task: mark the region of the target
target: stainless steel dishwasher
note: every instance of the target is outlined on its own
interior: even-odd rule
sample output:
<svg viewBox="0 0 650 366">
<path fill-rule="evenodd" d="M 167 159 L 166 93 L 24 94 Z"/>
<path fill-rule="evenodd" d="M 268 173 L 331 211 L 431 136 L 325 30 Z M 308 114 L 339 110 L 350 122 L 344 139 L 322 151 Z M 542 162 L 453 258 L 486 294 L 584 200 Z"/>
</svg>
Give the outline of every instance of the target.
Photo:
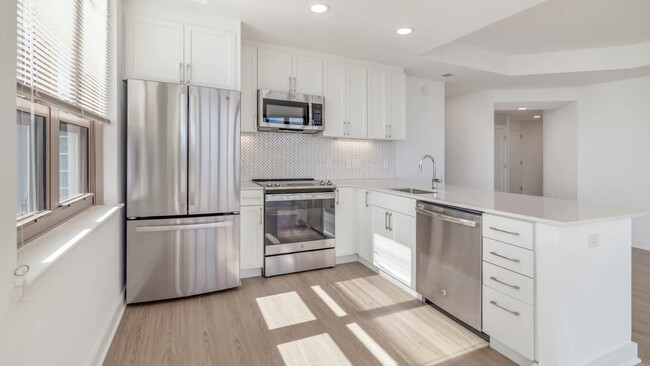
<svg viewBox="0 0 650 366">
<path fill-rule="evenodd" d="M 478 331 L 482 331 L 482 300 L 481 296 L 482 268 L 482 236 L 481 229 L 482 217 L 480 212 L 468 211 L 418 201 L 416 208 L 417 216 L 416 259 L 416 291 L 432 303 Z"/>
</svg>

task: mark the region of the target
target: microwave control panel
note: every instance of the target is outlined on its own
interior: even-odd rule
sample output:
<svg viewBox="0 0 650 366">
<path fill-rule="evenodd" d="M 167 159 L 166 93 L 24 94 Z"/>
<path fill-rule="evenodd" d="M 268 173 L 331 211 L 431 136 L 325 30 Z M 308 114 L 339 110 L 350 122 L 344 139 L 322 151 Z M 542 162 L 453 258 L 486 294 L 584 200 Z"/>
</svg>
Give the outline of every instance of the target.
<svg viewBox="0 0 650 366">
<path fill-rule="evenodd" d="M 321 126 L 323 125 L 322 114 L 322 104 L 312 103 L 312 116 L 313 126 Z"/>
</svg>

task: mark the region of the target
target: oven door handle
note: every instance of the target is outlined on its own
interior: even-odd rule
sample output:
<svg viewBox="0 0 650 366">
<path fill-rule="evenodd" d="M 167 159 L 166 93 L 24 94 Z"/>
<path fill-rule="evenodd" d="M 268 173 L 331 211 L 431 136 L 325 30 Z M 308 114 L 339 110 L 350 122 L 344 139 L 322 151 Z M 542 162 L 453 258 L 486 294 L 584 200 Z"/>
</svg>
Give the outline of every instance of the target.
<svg viewBox="0 0 650 366">
<path fill-rule="evenodd" d="M 307 200 L 320 200 L 335 199 L 336 197 L 335 192 L 321 192 L 317 193 L 308 193 L 286 194 L 265 194 L 265 202 L 280 201 L 284 201 Z"/>
</svg>

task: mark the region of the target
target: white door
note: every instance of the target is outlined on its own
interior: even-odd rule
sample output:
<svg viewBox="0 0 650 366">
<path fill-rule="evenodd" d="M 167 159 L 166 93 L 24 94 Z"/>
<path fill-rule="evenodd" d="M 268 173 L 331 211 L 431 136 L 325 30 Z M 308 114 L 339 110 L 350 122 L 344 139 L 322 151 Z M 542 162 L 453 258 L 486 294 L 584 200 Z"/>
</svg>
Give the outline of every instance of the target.
<svg viewBox="0 0 650 366">
<path fill-rule="evenodd" d="M 387 76 L 385 71 L 373 69 L 368 69 L 368 101 L 369 105 L 368 110 L 368 137 L 374 139 L 382 139 L 387 138 L 387 82 L 386 78 Z"/>
<path fill-rule="evenodd" d="M 294 77 L 293 84 L 294 90 L 296 93 L 323 96 L 323 60 L 319 58 L 299 55 L 293 55 L 293 69 L 292 76 Z"/>
<path fill-rule="evenodd" d="M 393 235 L 393 240 L 391 247 L 391 256 L 390 273 L 401 282 L 410 287 L 414 288 L 415 264 L 415 251 L 416 239 L 415 235 L 416 231 L 416 221 L 415 217 L 409 216 L 391 211 L 389 219 L 389 228 Z"/>
<path fill-rule="evenodd" d="M 509 144 L 508 148 L 509 152 L 509 173 L 509 192 L 514 193 L 522 193 L 523 187 L 521 177 L 522 163 L 520 150 L 522 137 L 518 122 L 515 126 L 511 125 L 508 135 L 509 137 Z"/>
<path fill-rule="evenodd" d="M 341 63 L 327 61 L 324 66 L 324 82 L 325 110 L 324 116 L 325 118 L 325 129 L 323 134 L 326 136 L 339 137 L 347 137 L 348 130 L 346 121 L 347 101 L 347 87 L 346 66 Z"/>
<path fill-rule="evenodd" d="M 289 92 L 292 85 L 292 57 L 291 53 L 273 49 L 259 48 L 258 51 L 258 89 L 262 89 Z"/>
<path fill-rule="evenodd" d="M 387 77 L 388 81 L 388 105 L 389 111 L 388 130 L 389 138 L 394 139 L 406 139 L 405 111 L 404 74 L 399 73 L 388 73 Z"/>
<path fill-rule="evenodd" d="M 494 136 L 494 191 L 508 192 L 508 140 L 506 126 L 500 125 L 495 125 Z"/>
<path fill-rule="evenodd" d="M 175 22 L 136 15 L 126 15 L 124 54 L 125 80 L 130 78 L 164 82 L 183 83 L 185 68 L 183 58 L 183 24 Z"/>
<path fill-rule="evenodd" d="M 335 220 L 336 256 L 342 256 L 353 255 L 355 252 L 354 237 L 355 226 L 354 209 L 354 188 L 338 188 L 337 191 Z"/>
<path fill-rule="evenodd" d="M 357 138 L 364 138 L 368 137 L 368 95 L 367 68 L 362 66 L 351 65 L 347 68 L 348 80 L 347 89 L 348 101 L 347 105 L 348 113 L 347 121 L 348 123 L 348 137 Z M 326 105 L 327 103 L 327 96 L 326 98 Z"/>
<path fill-rule="evenodd" d="M 521 122 L 522 144 L 520 148 L 521 152 L 522 168 L 522 194 L 541 196 L 543 195 L 543 133 L 542 122 L 537 121 Z"/>
<path fill-rule="evenodd" d="M 259 268 L 263 267 L 263 259 L 264 243 L 263 238 L 264 234 L 263 219 L 263 206 L 241 206 L 240 211 L 240 270 Z"/>
<path fill-rule="evenodd" d="M 373 242 L 372 219 L 372 209 L 369 200 L 370 198 L 369 191 L 365 190 L 356 190 L 356 206 L 355 217 L 357 221 L 356 224 L 356 233 L 355 240 L 358 245 L 357 251 L 358 255 L 369 263 L 373 263 Z"/>
<path fill-rule="evenodd" d="M 242 46 L 241 53 L 241 126 L 241 133 L 251 133 L 256 132 L 257 120 L 257 48 L 248 46 Z"/>
<path fill-rule="evenodd" d="M 186 69 L 185 80 L 188 84 L 234 90 L 238 90 L 237 75 L 238 67 L 236 33 L 190 25 L 185 25 L 185 57 Z"/>
</svg>

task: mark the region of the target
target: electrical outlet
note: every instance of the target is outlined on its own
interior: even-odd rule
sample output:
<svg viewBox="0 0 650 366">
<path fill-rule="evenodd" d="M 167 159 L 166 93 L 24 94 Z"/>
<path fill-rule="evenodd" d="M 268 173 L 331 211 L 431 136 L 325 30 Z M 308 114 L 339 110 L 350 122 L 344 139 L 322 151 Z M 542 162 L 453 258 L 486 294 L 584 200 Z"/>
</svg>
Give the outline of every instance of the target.
<svg viewBox="0 0 650 366">
<path fill-rule="evenodd" d="M 361 168 L 361 164 L 360 159 L 353 159 L 352 161 L 352 165 L 353 169 L 357 169 L 357 170 Z"/>
<path fill-rule="evenodd" d="M 594 248 L 599 247 L 599 234 L 597 233 L 592 233 L 588 235 L 588 248 Z"/>
<path fill-rule="evenodd" d="M 351 169 L 352 167 L 352 160 L 350 159 L 346 159 L 346 167 L 347 169 Z"/>
</svg>

